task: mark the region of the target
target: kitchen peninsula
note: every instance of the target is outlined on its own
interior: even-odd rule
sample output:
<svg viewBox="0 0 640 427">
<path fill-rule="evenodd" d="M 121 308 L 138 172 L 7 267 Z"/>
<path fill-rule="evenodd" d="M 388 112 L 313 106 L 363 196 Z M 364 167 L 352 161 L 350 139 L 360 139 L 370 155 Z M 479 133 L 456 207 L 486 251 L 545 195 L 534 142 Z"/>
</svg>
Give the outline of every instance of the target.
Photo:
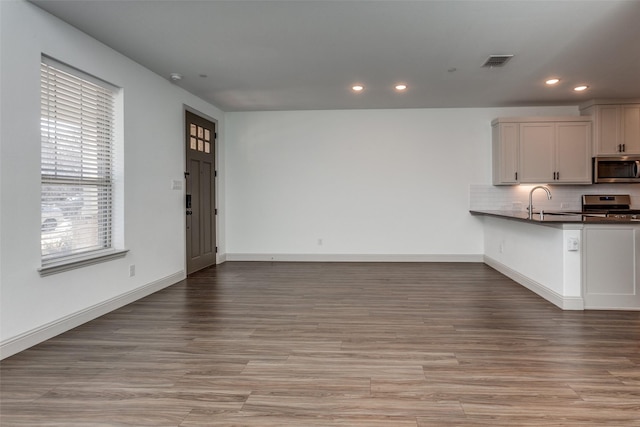
<svg viewBox="0 0 640 427">
<path fill-rule="evenodd" d="M 487 264 L 561 308 L 568 310 L 599 309 L 628 310 L 640 310 L 640 220 L 588 216 L 567 212 L 535 213 L 530 220 L 527 212 L 522 211 L 470 210 L 472 214 L 480 216 L 483 222 L 485 238 L 484 249 L 484 259 Z"/>
</svg>

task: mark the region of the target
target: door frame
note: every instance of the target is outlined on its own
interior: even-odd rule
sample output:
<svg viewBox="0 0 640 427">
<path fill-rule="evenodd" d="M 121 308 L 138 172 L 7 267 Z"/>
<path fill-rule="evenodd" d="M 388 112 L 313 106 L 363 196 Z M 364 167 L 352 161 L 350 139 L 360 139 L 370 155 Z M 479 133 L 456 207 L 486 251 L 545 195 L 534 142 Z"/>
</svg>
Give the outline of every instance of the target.
<svg viewBox="0 0 640 427">
<path fill-rule="evenodd" d="M 184 252 L 184 267 L 185 275 L 187 275 L 187 258 L 188 254 L 187 245 L 187 239 L 186 200 L 187 188 L 186 181 L 187 159 L 187 152 L 189 149 L 189 145 L 187 116 L 187 112 L 213 123 L 215 126 L 215 135 L 213 141 L 214 169 L 215 169 L 214 181 L 212 187 L 214 194 L 214 208 L 217 214 L 214 214 L 214 220 L 215 246 L 217 249 L 215 253 L 215 265 L 219 264 L 223 262 L 220 255 L 219 234 L 220 229 L 219 224 L 220 211 L 219 204 L 219 188 L 218 184 L 219 180 L 219 124 L 218 120 L 200 111 L 183 103 L 182 121 L 183 143 L 182 150 L 183 156 L 182 160 L 183 176 L 183 183 L 184 183 L 181 201 L 182 215 L 183 244 Z"/>
</svg>

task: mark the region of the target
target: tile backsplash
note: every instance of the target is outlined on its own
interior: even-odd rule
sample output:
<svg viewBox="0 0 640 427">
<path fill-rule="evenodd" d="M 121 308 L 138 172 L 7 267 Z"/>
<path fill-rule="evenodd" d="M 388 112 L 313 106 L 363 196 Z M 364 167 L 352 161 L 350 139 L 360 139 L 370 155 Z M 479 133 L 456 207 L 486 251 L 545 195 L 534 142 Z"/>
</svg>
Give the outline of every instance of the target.
<svg viewBox="0 0 640 427">
<path fill-rule="evenodd" d="M 560 210 L 581 210 L 581 195 L 586 194 L 630 194 L 633 208 L 640 209 L 640 184 L 596 184 L 594 185 L 547 185 L 552 194 L 552 199 L 548 201 L 544 191 L 538 190 L 534 193 L 533 200 L 535 209 Z M 515 211 L 526 210 L 528 203 L 529 192 L 536 185 L 497 186 L 472 184 L 470 188 L 470 210 L 506 210 Z"/>
</svg>

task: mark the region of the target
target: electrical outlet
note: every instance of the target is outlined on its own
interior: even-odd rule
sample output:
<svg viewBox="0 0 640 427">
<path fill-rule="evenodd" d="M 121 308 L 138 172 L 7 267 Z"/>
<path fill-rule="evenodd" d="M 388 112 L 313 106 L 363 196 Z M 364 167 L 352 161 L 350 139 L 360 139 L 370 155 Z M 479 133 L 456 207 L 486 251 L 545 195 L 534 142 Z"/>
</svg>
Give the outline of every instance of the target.
<svg viewBox="0 0 640 427">
<path fill-rule="evenodd" d="M 323 244 L 323 239 L 321 238 L 320 237 L 317 241 L 318 246 L 322 246 Z"/>
<path fill-rule="evenodd" d="M 134 277 L 136 272 L 135 271 L 135 265 L 130 265 L 129 268 L 129 277 Z"/>
<path fill-rule="evenodd" d="M 579 242 L 578 238 L 574 237 L 569 237 L 567 240 L 567 250 L 570 251 L 578 251 L 579 249 Z"/>
</svg>

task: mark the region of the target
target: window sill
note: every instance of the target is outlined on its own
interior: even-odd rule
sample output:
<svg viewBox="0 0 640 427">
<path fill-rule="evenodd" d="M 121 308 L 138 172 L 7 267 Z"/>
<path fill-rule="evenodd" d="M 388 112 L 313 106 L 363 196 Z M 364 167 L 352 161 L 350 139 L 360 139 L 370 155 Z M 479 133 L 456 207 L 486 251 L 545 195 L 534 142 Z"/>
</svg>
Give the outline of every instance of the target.
<svg viewBox="0 0 640 427">
<path fill-rule="evenodd" d="M 127 249 L 123 250 L 113 250 L 106 252 L 101 252 L 79 258 L 75 258 L 61 261 L 44 266 L 38 269 L 38 271 L 41 277 L 47 276 L 84 267 L 87 266 L 125 257 L 128 251 Z"/>
</svg>

